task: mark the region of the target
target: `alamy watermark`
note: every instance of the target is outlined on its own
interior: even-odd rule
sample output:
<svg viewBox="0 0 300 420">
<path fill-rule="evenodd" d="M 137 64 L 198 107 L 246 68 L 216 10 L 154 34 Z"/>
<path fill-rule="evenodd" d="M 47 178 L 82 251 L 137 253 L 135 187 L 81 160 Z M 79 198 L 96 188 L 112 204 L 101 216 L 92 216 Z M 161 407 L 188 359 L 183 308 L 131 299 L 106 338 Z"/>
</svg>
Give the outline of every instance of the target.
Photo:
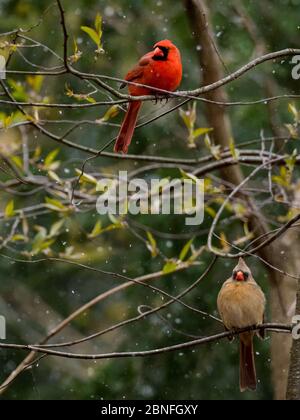
<svg viewBox="0 0 300 420">
<path fill-rule="evenodd" d="M 293 327 L 292 331 L 292 335 L 294 340 L 299 340 L 300 338 L 300 315 L 297 315 L 293 317 L 292 322 L 294 327 Z"/>
<path fill-rule="evenodd" d="M 0 55 L 0 80 L 4 80 L 6 77 L 6 60 L 4 56 Z"/>
<path fill-rule="evenodd" d="M 300 55 L 296 55 L 298 56 L 294 56 L 291 62 L 294 66 L 292 70 L 292 78 L 295 80 L 300 80 Z"/>
<path fill-rule="evenodd" d="M 148 182 L 143 179 L 129 179 L 127 171 L 120 171 L 117 179 L 103 179 L 97 183 L 97 191 L 101 194 L 97 201 L 97 210 L 100 215 L 125 215 L 129 214 L 133 215 L 137 215 L 141 214 L 146 215 L 186 215 L 185 223 L 189 226 L 193 226 L 202 224 L 204 217 L 204 180 L 200 180 L 192 175 L 187 175 L 187 177 L 182 179 L 153 179 Z"/>
<path fill-rule="evenodd" d="M 6 320 L 4 316 L 0 316 L 0 340 L 5 340 L 6 338 Z"/>
</svg>

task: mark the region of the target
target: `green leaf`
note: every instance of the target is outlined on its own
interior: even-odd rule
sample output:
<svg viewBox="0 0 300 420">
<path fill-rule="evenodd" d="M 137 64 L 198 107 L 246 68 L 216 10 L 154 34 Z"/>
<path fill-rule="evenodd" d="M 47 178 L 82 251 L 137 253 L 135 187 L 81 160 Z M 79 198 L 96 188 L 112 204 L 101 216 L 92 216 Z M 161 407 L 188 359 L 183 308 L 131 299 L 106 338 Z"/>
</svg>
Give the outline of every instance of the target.
<svg viewBox="0 0 300 420">
<path fill-rule="evenodd" d="M 213 218 L 215 218 L 217 213 L 216 212 L 213 208 L 209 206 L 205 206 L 205 211 Z"/>
<path fill-rule="evenodd" d="M 115 218 L 113 216 L 114 220 L 114 223 L 104 228 L 103 229 L 102 225 L 100 221 L 98 221 L 90 234 L 88 234 L 88 238 L 92 239 L 104 233 L 105 233 L 120 229 L 124 229 L 126 226 L 127 225 L 123 222 L 119 221 Z"/>
<path fill-rule="evenodd" d="M 246 206 L 241 203 L 238 202 L 233 204 L 233 209 L 232 209 L 235 213 L 238 218 L 240 219 L 244 219 L 245 217 L 249 212 L 249 211 Z"/>
<path fill-rule="evenodd" d="M 190 115 L 185 111 L 181 109 L 179 109 L 179 114 L 187 128 L 190 129 L 191 127 L 191 122 Z"/>
<path fill-rule="evenodd" d="M 209 134 L 205 135 L 204 141 L 206 146 L 209 150 L 211 149 L 212 145 L 209 135 L 207 135 Z"/>
<path fill-rule="evenodd" d="M 232 137 L 230 140 L 230 146 L 229 146 L 231 154 L 234 160 L 238 161 L 240 156 L 240 154 L 239 150 L 236 149 L 234 140 Z"/>
<path fill-rule="evenodd" d="M 86 183 L 90 184 L 97 185 L 98 183 L 97 179 L 93 177 L 93 176 L 86 173 L 82 173 L 82 170 L 78 169 L 76 169 L 76 173 L 79 177 L 80 175 L 80 182 L 82 183 Z"/>
<path fill-rule="evenodd" d="M 88 34 L 89 36 L 94 42 L 98 47 L 99 49 L 101 46 L 101 36 L 92 28 L 85 26 L 81 26 L 81 30 Z"/>
<path fill-rule="evenodd" d="M 60 151 L 60 149 L 58 148 L 50 152 L 45 159 L 44 164 L 45 167 L 49 168 L 54 161 L 58 155 Z"/>
<path fill-rule="evenodd" d="M 102 34 L 102 17 L 100 13 L 97 13 L 95 20 L 95 27 L 96 31 L 99 35 L 101 38 Z"/>
<path fill-rule="evenodd" d="M 58 200 L 47 197 L 46 198 L 46 207 L 52 210 L 60 212 L 68 212 L 69 210 L 69 208 L 64 205 L 59 201 Z"/>
<path fill-rule="evenodd" d="M 48 174 L 49 178 L 53 180 L 59 184 L 62 184 L 62 180 L 60 178 L 55 172 L 50 170 L 49 172 L 48 170 Z"/>
<path fill-rule="evenodd" d="M 281 186 L 286 187 L 288 186 L 285 180 L 284 180 L 279 176 L 272 176 L 272 181 L 277 184 Z"/>
<path fill-rule="evenodd" d="M 231 247 L 228 242 L 225 232 L 221 232 L 220 235 L 220 242 L 222 249 L 225 253 L 228 253 L 231 249 Z"/>
<path fill-rule="evenodd" d="M 55 223 L 51 226 L 49 234 L 49 238 L 55 237 L 59 235 L 61 232 L 62 227 L 64 226 L 65 220 L 63 219 Z"/>
<path fill-rule="evenodd" d="M 186 243 L 181 252 L 179 258 L 179 260 L 183 262 L 185 259 L 193 243 L 194 239 L 193 237 L 191 240 Z"/>
<path fill-rule="evenodd" d="M 159 252 L 158 251 L 157 243 L 151 232 L 147 231 L 147 239 L 148 237 L 147 247 L 151 253 L 152 258 L 158 257 L 157 256 Z"/>
<path fill-rule="evenodd" d="M 291 103 L 289 103 L 288 108 L 289 112 L 293 114 L 295 122 L 298 123 L 300 118 L 300 114 L 297 109 L 295 105 Z"/>
<path fill-rule="evenodd" d="M 79 51 L 79 50 L 76 38 L 73 38 L 74 51 L 74 55 L 77 55 Z"/>
<path fill-rule="evenodd" d="M 100 235 L 102 232 L 102 224 L 100 220 L 98 220 L 94 227 L 92 231 L 88 236 L 89 239 L 93 239 Z"/>
<path fill-rule="evenodd" d="M 12 124 L 13 120 L 13 114 L 10 115 L 6 117 L 5 118 L 3 122 L 4 128 L 10 128 L 8 127 Z"/>
<path fill-rule="evenodd" d="M 13 156 L 11 159 L 14 163 L 19 169 L 23 170 L 23 161 L 21 157 L 19 156 Z"/>
<path fill-rule="evenodd" d="M 289 157 L 285 159 L 285 161 L 290 172 L 293 172 L 297 160 L 298 152 L 296 148 L 293 152 L 293 154 L 289 156 Z"/>
<path fill-rule="evenodd" d="M 210 149 L 213 156 L 216 160 L 221 160 L 221 146 L 219 145 L 214 145 L 216 146 L 212 146 L 211 149 Z"/>
<path fill-rule="evenodd" d="M 76 99 L 78 101 L 86 101 L 90 103 L 96 103 L 96 100 L 91 96 L 90 95 L 92 94 L 76 93 L 75 93 L 71 87 L 67 84 L 65 84 L 66 94 L 68 97 Z"/>
<path fill-rule="evenodd" d="M 113 224 L 114 225 L 120 225 L 120 222 L 113 214 L 109 213 L 108 216 L 110 220 Z"/>
<path fill-rule="evenodd" d="M 67 83 L 65 84 L 66 94 L 67 96 L 72 98 L 73 96 L 74 98 L 74 92 L 68 84 Z"/>
<path fill-rule="evenodd" d="M 116 117 L 119 113 L 119 107 L 117 105 L 113 105 L 113 106 L 109 108 L 106 112 L 103 117 L 96 121 L 96 122 L 100 123 L 108 121 L 113 118 Z"/>
<path fill-rule="evenodd" d="M 37 225 L 34 227 L 36 231 L 40 232 L 43 236 L 45 239 L 47 236 L 47 229 L 43 226 Z"/>
<path fill-rule="evenodd" d="M 50 248 L 52 244 L 56 243 L 55 242 L 55 239 L 50 239 L 45 241 L 41 244 L 40 249 L 40 251 L 43 251 Z"/>
<path fill-rule="evenodd" d="M 293 124 L 285 124 L 285 125 L 288 130 L 291 137 L 291 138 L 296 139 L 298 139 L 298 133 L 297 126 L 296 126 Z"/>
<path fill-rule="evenodd" d="M 74 252 L 75 250 L 74 246 L 71 246 L 66 248 L 64 253 L 60 253 L 59 256 L 60 258 L 64 258 L 72 260 L 80 260 L 83 256 L 83 254 L 81 253 L 76 253 Z"/>
<path fill-rule="evenodd" d="M 41 147 L 40 146 L 36 147 L 36 148 L 34 152 L 33 157 L 32 159 L 36 161 L 37 160 L 40 158 L 42 151 Z"/>
<path fill-rule="evenodd" d="M 194 139 L 196 139 L 201 136 L 209 133 L 213 131 L 213 128 L 198 128 L 193 131 L 193 135 Z"/>
<path fill-rule="evenodd" d="M 13 97 L 18 101 L 23 102 L 27 102 L 28 98 L 28 95 L 25 89 L 24 85 L 21 84 L 21 82 L 18 82 L 12 79 L 9 79 L 8 81 L 10 88 L 11 86 Z"/>
<path fill-rule="evenodd" d="M 96 103 L 96 100 L 92 97 L 87 95 L 86 98 L 87 102 L 95 104 L 93 103 Z"/>
<path fill-rule="evenodd" d="M 23 115 L 18 112 L 12 113 L 9 115 L 6 114 L 2 112 L 0 114 L 0 120 L 2 124 L 2 127 L 6 129 L 8 128 L 14 123 L 25 121 L 25 119 Z M 0 126 L 1 128 L 1 124 Z"/>
<path fill-rule="evenodd" d="M 32 247 L 32 251 L 33 255 L 35 255 L 49 248 L 55 241 L 55 239 L 47 239 L 42 231 L 41 231 L 35 236 Z"/>
<path fill-rule="evenodd" d="M 23 236 L 25 235 L 19 234 L 17 234 L 13 236 L 11 240 L 13 242 L 27 242 L 27 237 Z"/>
<path fill-rule="evenodd" d="M 26 80 L 30 87 L 37 93 L 39 93 L 41 90 L 43 84 L 44 78 L 44 76 L 40 75 L 28 75 L 26 78 Z"/>
<path fill-rule="evenodd" d="M 43 249 L 43 245 L 47 240 L 47 232 L 45 228 L 41 227 L 42 228 L 37 230 L 39 230 L 35 237 L 34 237 L 32 245 L 32 253 L 35 255 L 42 251 Z M 39 228 L 41 228 L 40 227 L 36 227 Z"/>
<path fill-rule="evenodd" d="M 82 55 L 82 52 L 79 50 L 77 42 L 75 38 L 73 40 L 74 49 L 74 53 L 70 58 L 69 56 L 69 60 L 72 64 L 78 62 L 80 59 Z"/>
<path fill-rule="evenodd" d="M 15 211 L 14 200 L 11 200 L 6 206 L 4 212 L 5 217 L 8 218 L 13 217 L 15 215 Z"/>
<path fill-rule="evenodd" d="M 290 189 L 291 185 L 290 183 L 291 181 L 291 174 L 286 166 L 281 166 L 280 169 L 280 175 L 278 176 L 272 176 L 272 180 L 279 185 L 280 185 L 288 189 Z"/>
<path fill-rule="evenodd" d="M 204 140 L 204 142 L 206 146 L 210 151 L 213 156 L 216 160 L 220 160 L 221 158 L 221 146 L 219 145 L 214 145 L 211 140 L 209 134 L 206 134 Z"/>
<path fill-rule="evenodd" d="M 103 229 L 101 233 L 104 233 L 109 232 L 114 230 L 123 229 L 125 228 L 125 224 L 121 222 L 120 222 L 116 224 L 112 224 Z"/>
<path fill-rule="evenodd" d="M 178 267 L 178 263 L 177 262 L 173 260 L 169 260 L 165 265 L 163 268 L 163 273 L 165 274 L 169 274 L 175 271 L 176 271 L 177 267 Z"/>
</svg>

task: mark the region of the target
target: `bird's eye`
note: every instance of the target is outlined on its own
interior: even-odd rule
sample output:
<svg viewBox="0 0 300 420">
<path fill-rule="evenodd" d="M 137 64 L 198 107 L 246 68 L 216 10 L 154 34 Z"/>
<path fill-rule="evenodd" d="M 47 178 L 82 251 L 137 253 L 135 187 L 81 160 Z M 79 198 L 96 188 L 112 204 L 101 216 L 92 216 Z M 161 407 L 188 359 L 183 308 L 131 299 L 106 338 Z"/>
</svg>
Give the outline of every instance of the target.
<svg viewBox="0 0 300 420">
<path fill-rule="evenodd" d="M 236 279 L 237 275 L 237 271 L 233 271 L 233 279 Z"/>
<path fill-rule="evenodd" d="M 249 277 L 249 273 L 245 272 L 244 273 L 244 277 L 246 281 Z"/>
</svg>

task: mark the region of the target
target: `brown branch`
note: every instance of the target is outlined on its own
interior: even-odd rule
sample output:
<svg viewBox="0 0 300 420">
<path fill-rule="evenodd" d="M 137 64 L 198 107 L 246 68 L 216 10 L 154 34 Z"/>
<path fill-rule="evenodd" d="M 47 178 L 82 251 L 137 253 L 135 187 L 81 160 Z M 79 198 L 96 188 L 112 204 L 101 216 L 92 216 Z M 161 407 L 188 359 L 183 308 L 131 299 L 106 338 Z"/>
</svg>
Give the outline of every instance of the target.
<svg viewBox="0 0 300 420">
<path fill-rule="evenodd" d="M 162 97 L 189 97 L 190 99 L 194 99 L 201 95 L 203 95 L 216 90 L 236 80 L 257 66 L 266 62 L 286 57 L 298 55 L 300 54 L 300 49 L 287 48 L 282 50 L 266 54 L 251 61 L 233 73 L 214 82 L 197 89 L 185 91 L 170 92 L 162 89 L 158 89 L 142 84 L 126 81 L 127 84 L 150 88 L 161 94 Z M 111 88 L 107 89 L 107 85 L 100 85 L 118 98 L 122 99 L 126 99 L 130 101 L 136 101 L 155 100 L 158 98 L 154 95 L 134 96 L 123 94 L 116 90 Z M 98 79 L 111 80 L 119 83 L 124 81 L 122 79 L 101 75 L 84 73 L 71 68 L 71 73 L 86 80 L 92 80 L 97 81 Z"/>
<path fill-rule="evenodd" d="M 68 70 L 69 72 L 68 55 L 68 38 L 69 38 L 66 25 L 65 18 L 65 12 L 62 5 L 61 0 L 57 0 L 58 7 L 60 12 L 61 22 L 63 32 L 64 40 L 63 44 L 64 58 L 64 63 L 66 70 Z"/>
<path fill-rule="evenodd" d="M 187 98 L 197 100 L 200 95 L 204 95 L 220 88 L 238 79 L 251 70 L 261 64 L 270 61 L 286 57 L 294 56 L 300 54 L 300 49 L 287 48 L 282 50 L 266 54 L 251 61 L 233 73 L 221 79 L 197 89 L 186 91 L 171 92 L 161 89 L 154 88 L 147 85 L 125 81 L 121 79 L 108 76 L 81 72 L 69 66 L 69 71 L 74 75 L 84 80 L 91 80 L 101 82 L 100 86 L 116 97 L 128 101 L 155 101 L 158 97 L 154 95 L 134 96 L 123 94 L 104 83 L 100 80 L 111 80 L 119 83 L 122 82 L 138 86 L 150 88 L 158 93 L 160 93 L 162 98 L 176 97 L 179 98 Z M 66 73 L 66 69 L 59 72 L 39 72 L 17 71 L 6 70 L 8 74 L 39 75 L 58 76 Z M 221 101 L 216 101 L 223 103 L 222 99 Z"/>
<path fill-rule="evenodd" d="M 20 222 L 20 220 L 18 217 L 14 222 L 12 226 L 11 230 L 9 234 L 6 238 L 2 240 L 2 243 L 0 243 L 0 252 L 3 248 L 7 247 L 6 246 L 11 240 L 15 234 Z M 1 241 L 1 237 L 0 239 Z"/>
<path fill-rule="evenodd" d="M 134 285 L 133 281 L 129 281 L 113 288 L 99 295 L 88 302 L 79 308 L 55 327 L 54 327 L 40 344 L 45 344 L 53 337 L 59 333 L 71 322 L 83 313 L 102 301 Z M 0 388 L 0 394 L 4 393 L 9 385 L 18 376 L 22 373 L 28 364 L 32 362 L 36 355 L 36 354 L 33 350 L 17 367 L 8 377 L 3 383 Z M 156 273 L 143 276 L 134 279 L 141 282 L 146 282 L 160 278 L 167 275 L 161 271 Z M 176 272 L 186 269 L 186 264 L 183 264 L 177 268 L 175 272 Z M 33 261 L 22 261 L 28 263 L 36 263 Z"/>
<path fill-rule="evenodd" d="M 265 330 L 266 331 L 291 333 L 292 327 L 291 325 L 286 325 L 274 323 L 264 324 L 254 327 L 249 327 L 236 331 L 232 331 L 221 333 L 195 340 L 167 347 L 144 351 L 123 352 L 119 352 L 99 354 L 80 354 L 65 352 L 42 348 L 37 346 L 29 345 L 5 344 L 0 342 L 0 348 L 7 349 L 24 350 L 36 353 L 40 353 L 52 356 L 67 358 L 82 360 L 96 360 L 120 358 L 145 357 L 154 356 L 176 351 L 190 349 L 198 346 L 215 342 L 234 336 L 237 336 L 244 332 Z"/>
<path fill-rule="evenodd" d="M 133 323 L 146 318 L 158 312 L 176 302 L 178 302 L 197 313 L 203 315 L 216 321 L 221 322 L 219 319 L 203 311 L 192 308 L 188 305 L 183 303 L 181 299 L 197 287 L 202 280 L 205 279 L 215 264 L 217 257 L 214 257 L 211 262 L 207 268 L 199 278 L 190 286 L 184 290 L 180 294 L 161 305 L 157 307 L 144 312 L 136 317 L 123 321 L 117 324 L 107 328 L 97 333 L 91 335 L 83 339 L 65 343 L 43 345 L 42 348 L 49 348 L 62 347 L 73 346 L 84 342 L 89 341 L 108 333 L 112 332 L 121 327 L 126 326 Z"/>
<path fill-rule="evenodd" d="M 248 254 L 243 252 L 238 254 L 223 253 L 215 248 L 212 243 L 212 239 L 218 222 L 226 206 L 229 202 L 241 189 L 247 182 L 263 169 L 271 164 L 278 163 L 282 158 L 278 158 L 272 161 L 268 161 L 257 167 L 252 171 L 250 175 L 246 178 L 233 190 L 231 194 L 227 196 L 225 200 L 222 204 L 217 213 L 212 223 L 208 237 L 208 246 L 210 251 L 215 254 L 222 257 L 231 258 L 236 258 L 248 256 L 246 255 Z M 253 254 L 258 252 L 268 246 L 277 239 L 289 229 L 295 223 L 300 220 L 300 213 L 283 226 L 273 235 L 265 241 L 261 243 L 255 248 L 247 252 Z M 264 235 L 265 235 L 269 232 L 265 232 Z"/>
</svg>

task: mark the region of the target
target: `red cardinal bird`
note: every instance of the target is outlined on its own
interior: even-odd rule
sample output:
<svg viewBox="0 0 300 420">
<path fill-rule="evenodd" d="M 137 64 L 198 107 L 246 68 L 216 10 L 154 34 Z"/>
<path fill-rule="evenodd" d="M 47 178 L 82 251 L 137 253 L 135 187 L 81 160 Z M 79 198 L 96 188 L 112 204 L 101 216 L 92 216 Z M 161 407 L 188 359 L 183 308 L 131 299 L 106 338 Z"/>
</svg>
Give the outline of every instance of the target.
<svg viewBox="0 0 300 420">
<path fill-rule="evenodd" d="M 182 66 L 180 53 L 176 46 L 169 40 L 163 40 L 155 44 L 153 50 L 142 57 L 137 66 L 128 73 L 125 78 L 126 81 L 137 83 L 168 91 L 173 91 L 177 89 L 182 79 Z M 126 154 L 132 139 L 139 111 L 142 105 L 142 101 L 135 101 L 130 103 L 114 148 L 115 153 L 121 152 Z M 132 96 L 139 96 L 157 94 L 153 89 L 134 85 L 129 85 L 129 91 Z M 121 87 L 127 86 L 124 83 Z"/>
</svg>

